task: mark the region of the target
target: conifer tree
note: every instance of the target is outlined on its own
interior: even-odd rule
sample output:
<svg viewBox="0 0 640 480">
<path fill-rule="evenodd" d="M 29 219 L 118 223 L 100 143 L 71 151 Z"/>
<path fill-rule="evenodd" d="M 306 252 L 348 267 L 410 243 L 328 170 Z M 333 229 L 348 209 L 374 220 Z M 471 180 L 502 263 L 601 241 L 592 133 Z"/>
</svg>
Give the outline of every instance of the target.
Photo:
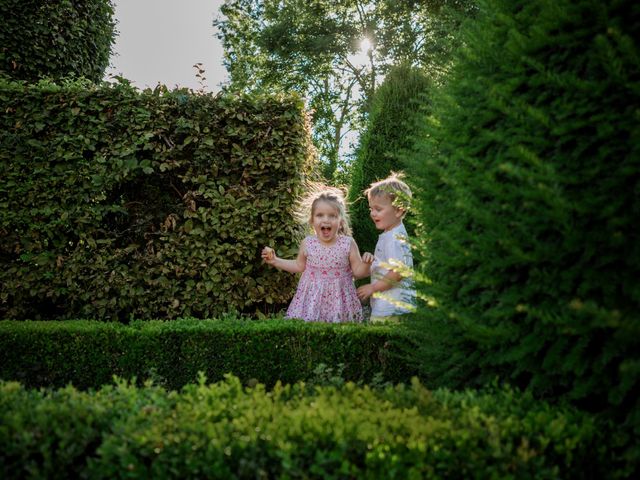
<svg viewBox="0 0 640 480">
<path fill-rule="evenodd" d="M 369 206 L 362 193 L 371 183 L 386 177 L 391 171 L 402 170 L 402 155 L 412 144 L 420 96 L 427 92 L 431 83 L 425 74 L 419 69 L 403 63 L 392 69 L 374 95 L 368 125 L 362 136 L 355 160 L 351 170 L 352 179 L 349 195 L 354 236 L 361 250 L 373 252 L 378 234 L 369 216 Z"/>
<path fill-rule="evenodd" d="M 0 76 L 34 83 L 45 76 L 55 80 L 71 77 L 84 77 L 94 82 L 100 82 L 108 65 L 116 35 L 116 20 L 114 16 L 114 5 L 112 0 L 0 0 Z"/>
<path fill-rule="evenodd" d="M 420 290 L 431 306 L 423 308 L 421 356 L 427 379 L 434 385 L 460 386 L 483 383 L 497 376 L 548 397 L 563 397 L 619 421 L 628 442 L 621 476 L 640 462 L 640 448 L 630 443 L 640 429 L 640 231 L 640 123 L 638 119 L 640 68 L 640 5 L 632 0 L 531 0 L 524 2 L 482 0 L 477 17 L 463 27 L 464 48 L 459 49 L 445 87 L 432 97 L 431 115 L 426 118 L 418 149 L 412 156 L 410 174 L 420 189 L 421 250 L 423 255 Z"/>
</svg>

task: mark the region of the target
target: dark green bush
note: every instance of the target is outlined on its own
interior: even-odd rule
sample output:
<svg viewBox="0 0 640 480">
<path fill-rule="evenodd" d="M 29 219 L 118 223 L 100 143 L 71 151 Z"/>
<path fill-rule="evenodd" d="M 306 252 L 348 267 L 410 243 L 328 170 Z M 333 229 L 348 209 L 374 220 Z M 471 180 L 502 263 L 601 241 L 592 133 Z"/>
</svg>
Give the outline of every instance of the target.
<svg viewBox="0 0 640 480">
<path fill-rule="evenodd" d="M 231 318 L 224 320 L 136 321 L 129 325 L 109 322 L 81 321 L 36 322 L 32 321 L 0 321 L 0 379 L 19 381 L 30 387 L 61 387 L 71 382 L 78 388 L 97 388 L 111 381 L 113 374 L 129 379 L 136 376 L 140 381 L 151 378 L 171 389 L 179 388 L 194 379 L 198 371 L 202 371 L 213 381 L 221 380 L 225 374 L 232 373 L 245 381 L 259 381 L 269 386 L 279 380 L 287 383 L 314 378 L 316 369 L 322 364 L 333 369 L 342 364 L 342 376 L 348 380 L 369 382 L 375 379 L 397 382 L 408 381 L 413 372 L 395 358 L 399 346 L 405 339 L 392 327 L 377 326 L 309 324 L 301 321 L 277 320 L 252 321 Z"/>
<path fill-rule="evenodd" d="M 391 171 L 398 171 L 402 169 L 401 155 L 412 145 L 420 97 L 428 91 L 432 83 L 420 69 L 403 64 L 391 69 L 373 97 L 372 106 L 367 127 L 361 138 L 356 157 L 351 168 L 351 184 L 349 192 L 350 210 L 354 236 L 362 252 L 366 251 L 373 252 L 379 234 L 369 216 L 369 205 L 363 192 L 372 183 L 387 177 Z"/>
<path fill-rule="evenodd" d="M 56 79 L 82 76 L 96 82 L 101 81 L 108 64 L 116 34 L 115 29 L 114 8 L 111 0 L 0 0 L 0 76 L 6 76 L 13 79 L 34 82 L 43 77 Z"/>
<path fill-rule="evenodd" d="M 433 114 L 425 119 L 422 143 L 412 160 L 412 176 L 421 193 L 420 221 L 424 224 L 422 293 L 432 306 L 424 310 L 422 359 L 426 377 L 433 385 L 478 385 L 498 376 L 549 398 L 566 398 L 583 407 L 606 414 L 621 426 L 611 448 L 622 438 L 630 447 L 624 459 L 628 469 L 640 463 L 637 440 L 640 429 L 640 229 L 640 124 L 638 117 L 640 70 L 638 43 L 640 36 L 640 4 L 632 1 L 542 1 L 516 2 L 489 0 L 480 2 L 478 16 L 463 28 L 465 47 L 458 52 L 444 90 L 432 96 Z"/>
<path fill-rule="evenodd" d="M 292 255 L 302 231 L 292 215 L 293 206 L 315 164 L 303 101 L 295 96 L 214 96 L 160 88 L 140 92 L 125 84 L 99 86 L 78 82 L 58 86 L 43 82 L 35 86 L 16 82 L 0 85 L 0 170 L 0 318 L 24 319 L 81 318 L 126 320 L 132 315 L 139 318 L 212 317 L 234 310 L 246 312 L 267 311 L 290 300 L 296 285 L 295 276 L 264 267 L 260 259 L 260 250 L 266 244 L 281 245 L 283 255 Z"/>
<path fill-rule="evenodd" d="M 278 384 L 269 392 L 261 385 L 245 389 L 237 378 L 230 376 L 223 382 L 206 386 L 204 377 L 177 393 L 152 386 L 137 389 L 123 380 L 94 392 L 80 392 L 70 387 L 56 391 L 23 389 L 18 383 L 0 382 L 0 472 L 4 478 L 288 478 L 434 478 L 492 478 L 517 479 L 603 478 L 607 466 L 601 461 L 598 428 L 589 417 L 570 409 L 554 408 L 508 389 L 487 393 L 428 391 L 417 382 L 376 391 L 349 383 L 339 388 Z"/>
</svg>

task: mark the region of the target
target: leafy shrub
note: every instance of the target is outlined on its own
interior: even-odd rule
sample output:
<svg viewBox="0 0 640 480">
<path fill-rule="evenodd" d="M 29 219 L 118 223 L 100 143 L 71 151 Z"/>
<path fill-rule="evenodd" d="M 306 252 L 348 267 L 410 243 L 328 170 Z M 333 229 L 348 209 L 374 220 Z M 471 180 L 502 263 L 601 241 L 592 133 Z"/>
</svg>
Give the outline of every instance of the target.
<svg viewBox="0 0 640 480">
<path fill-rule="evenodd" d="M 3 20 L 0 26 L 0 75 L 19 80 L 34 82 L 43 77 L 57 79 L 82 76 L 95 82 L 101 81 L 108 65 L 112 47 L 116 35 L 113 3 L 109 0 L 0 0 L 0 16 Z"/>
<path fill-rule="evenodd" d="M 85 81 L 60 85 L 47 84 L 0 83 L 0 108 L 7 114 L 0 117 L 0 299 L 0 317 L 20 319 L 84 318 L 125 320 L 133 316 L 145 318 L 210 317 L 233 311 L 269 311 L 289 301 L 295 288 L 294 276 L 266 268 L 260 260 L 260 251 L 266 243 L 281 245 L 283 255 L 291 255 L 302 232 L 292 213 L 293 206 L 315 164 L 303 101 L 295 96 L 268 96 L 198 95 L 183 90 L 167 91 L 164 87 L 140 92 L 126 84 L 93 86 Z"/>
<path fill-rule="evenodd" d="M 379 375 L 386 381 L 399 382 L 407 381 L 414 372 L 395 358 L 399 345 L 406 340 L 392 327 L 377 326 L 308 324 L 300 321 L 276 319 L 253 322 L 232 317 L 222 320 L 136 321 L 129 325 L 108 322 L 76 321 L 35 322 L 31 321 L 0 321 L 0 379 L 17 380 L 30 387 L 59 387 L 71 383 L 80 388 L 96 388 L 111 381 L 113 374 L 126 378 L 151 379 L 169 388 L 179 388 L 194 379 L 199 370 L 213 380 L 221 380 L 226 373 L 232 373 L 246 382 L 260 382 L 270 386 L 278 380 L 289 383 L 301 380 L 319 378 L 317 371 L 321 364 L 341 366 L 340 375 L 348 380 L 367 382 Z"/>
<path fill-rule="evenodd" d="M 630 448 L 625 452 L 626 469 L 640 463 L 638 444 L 640 400 L 640 244 L 637 223 L 640 206 L 640 128 L 638 120 L 640 66 L 637 40 L 640 36 L 640 5 L 631 1 L 547 1 L 513 2 L 490 0 L 481 2 L 478 17 L 464 26 L 464 48 L 459 51 L 445 88 L 433 97 L 433 114 L 426 118 L 421 144 L 412 161 L 412 175 L 421 192 L 420 220 L 425 226 L 421 249 L 424 259 L 422 294 L 432 305 L 424 310 L 422 359 L 426 377 L 434 384 L 455 386 L 482 384 L 497 375 L 547 398 L 566 398 L 585 408 L 604 413 L 621 425 L 612 447 L 622 438 Z"/>
<path fill-rule="evenodd" d="M 204 377 L 176 393 L 149 385 L 137 389 L 123 380 L 94 392 L 79 392 L 71 387 L 55 391 L 26 390 L 16 383 L 0 383 L 0 465 L 4 478 L 30 476 L 50 478 L 268 478 L 516 478 L 520 479 L 601 478 L 606 470 L 598 443 L 600 436 L 592 418 L 570 409 L 554 407 L 507 389 L 489 393 L 429 391 L 417 382 L 376 391 L 349 383 L 339 387 L 308 387 L 303 384 L 277 385 L 269 392 L 261 385 L 244 389 L 238 379 L 229 375 L 224 382 L 206 385 Z"/>
<path fill-rule="evenodd" d="M 349 197 L 354 236 L 361 250 L 373 253 L 379 233 L 370 218 L 367 199 L 363 196 L 363 192 L 372 183 L 388 176 L 391 171 L 402 170 L 401 156 L 413 143 L 412 131 L 414 131 L 420 97 L 430 88 L 431 82 L 420 69 L 403 64 L 392 68 L 376 92 L 373 98 L 371 111 L 367 127 L 361 138 L 356 157 L 351 168 L 351 182 Z"/>
</svg>

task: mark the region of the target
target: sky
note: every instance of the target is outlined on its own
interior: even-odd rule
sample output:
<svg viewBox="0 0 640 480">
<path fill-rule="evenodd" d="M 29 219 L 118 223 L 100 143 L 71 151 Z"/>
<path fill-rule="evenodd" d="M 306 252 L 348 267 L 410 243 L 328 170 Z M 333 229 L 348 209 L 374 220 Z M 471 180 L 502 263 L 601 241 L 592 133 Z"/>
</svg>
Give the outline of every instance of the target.
<svg viewBox="0 0 640 480">
<path fill-rule="evenodd" d="M 219 14 L 219 8 L 224 0 L 114 0 L 117 35 L 106 76 L 119 75 L 129 80 L 138 88 L 155 87 L 159 82 L 171 88 L 178 86 L 199 89 L 201 85 L 196 77 L 194 63 L 202 63 L 205 71 L 205 90 L 215 92 L 220 89 L 219 85 L 227 80 L 227 75 L 222 63 L 223 48 L 215 35 L 213 21 Z"/>
<path fill-rule="evenodd" d="M 105 73 L 106 79 L 115 74 L 129 80 L 138 88 L 152 88 L 161 83 L 172 89 L 178 86 L 198 90 L 202 87 L 196 76 L 195 63 L 203 63 L 205 91 L 216 92 L 220 90 L 220 84 L 228 80 L 227 73 L 222 64 L 223 49 L 215 34 L 213 20 L 220 15 L 218 10 L 225 0 L 113 0 L 115 7 L 116 29 L 118 33 L 110 60 L 110 65 Z M 341 145 L 341 156 L 349 153 L 356 138 L 355 132 L 349 132 Z M 351 58 L 352 63 L 359 64 L 366 61 L 366 46 L 363 50 Z"/>
</svg>

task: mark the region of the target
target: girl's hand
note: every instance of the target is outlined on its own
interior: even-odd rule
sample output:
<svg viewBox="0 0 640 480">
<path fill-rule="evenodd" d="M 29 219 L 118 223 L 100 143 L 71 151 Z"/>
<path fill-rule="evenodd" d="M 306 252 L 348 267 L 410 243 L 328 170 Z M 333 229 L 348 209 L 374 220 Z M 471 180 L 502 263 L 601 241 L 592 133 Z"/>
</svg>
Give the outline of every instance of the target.
<svg viewBox="0 0 640 480">
<path fill-rule="evenodd" d="M 364 252 L 362 256 L 362 260 L 363 262 L 368 264 L 372 264 L 375 258 L 374 255 L 369 252 Z"/>
<path fill-rule="evenodd" d="M 270 247 L 264 247 L 261 253 L 261 256 L 265 263 L 272 265 L 276 260 L 275 250 Z"/>
</svg>

